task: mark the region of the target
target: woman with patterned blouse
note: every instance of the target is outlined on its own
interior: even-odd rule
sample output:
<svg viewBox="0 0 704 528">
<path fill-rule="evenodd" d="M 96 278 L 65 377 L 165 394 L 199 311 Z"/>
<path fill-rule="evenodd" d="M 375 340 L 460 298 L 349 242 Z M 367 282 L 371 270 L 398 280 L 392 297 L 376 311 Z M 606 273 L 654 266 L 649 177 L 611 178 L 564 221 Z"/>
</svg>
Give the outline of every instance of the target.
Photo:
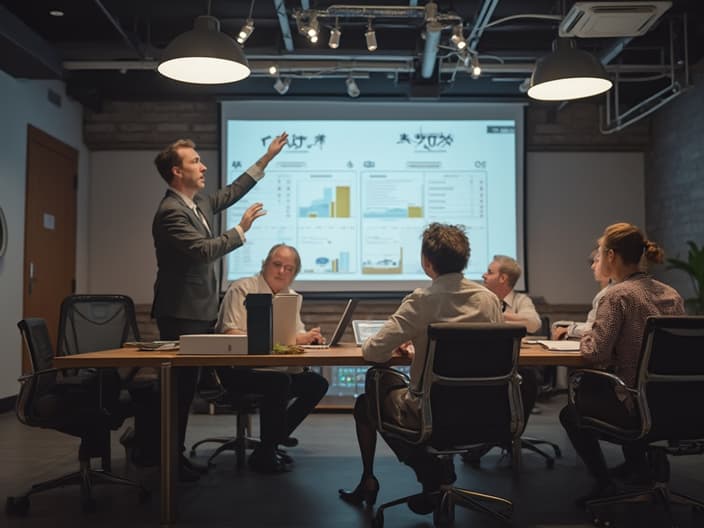
<svg viewBox="0 0 704 528">
<path fill-rule="evenodd" d="M 599 241 L 599 273 L 613 281 L 600 301 L 592 328 L 582 337 L 580 349 L 585 359 L 592 367 L 609 371 L 623 379 L 628 386 L 634 387 L 646 320 L 650 316 L 675 316 L 684 314 L 684 304 L 680 295 L 672 288 L 654 279 L 642 271 L 641 261 L 660 263 L 665 256 L 657 244 L 646 239 L 636 226 L 626 223 L 618 223 L 607 227 Z M 596 485 L 590 494 L 578 500 L 579 506 L 591 499 L 611 494 L 616 491 L 596 434 L 589 430 L 580 428 L 576 410 L 568 406 L 561 411 L 560 420 L 577 452 L 596 481 Z M 639 418 L 627 392 L 595 389 L 593 394 L 579 395 L 606 420 L 626 426 L 639 424 Z M 646 464 L 644 444 L 633 443 L 624 446 L 627 469 L 637 471 Z"/>
</svg>

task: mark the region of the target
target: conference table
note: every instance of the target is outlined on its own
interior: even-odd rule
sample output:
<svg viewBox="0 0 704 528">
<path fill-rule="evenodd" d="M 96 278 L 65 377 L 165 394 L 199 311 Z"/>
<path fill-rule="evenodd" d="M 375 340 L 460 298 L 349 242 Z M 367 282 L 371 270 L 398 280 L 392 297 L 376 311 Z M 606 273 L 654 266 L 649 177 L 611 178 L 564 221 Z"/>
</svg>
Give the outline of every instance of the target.
<svg viewBox="0 0 704 528">
<path fill-rule="evenodd" d="M 244 367 L 308 366 L 371 366 L 363 359 L 360 346 L 352 344 L 343 344 L 332 348 L 306 350 L 303 354 L 245 355 L 225 354 L 182 354 L 177 351 L 143 351 L 136 348 L 125 348 L 54 357 L 54 367 L 59 369 L 80 368 L 152 367 L 158 369 L 161 381 L 161 462 L 160 466 L 161 498 L 160 508 L 162 524 L 171 524 L 176 519 L 176 501 L 174 495 L 176 487 L 178 451 L 177 446 L 176 409 L 176 379 L 173 375 L 173 367 L 229 366 Z M 521 348 L 519 362 L 520 366 L 559 366 L 576 367 L 585 366 L 580 353 L 548 351 L 537 344 L 524 344 Z M 408 357 L 396 356 L 388 364 L 392 366 L 409 364 Z"/>
</svg>

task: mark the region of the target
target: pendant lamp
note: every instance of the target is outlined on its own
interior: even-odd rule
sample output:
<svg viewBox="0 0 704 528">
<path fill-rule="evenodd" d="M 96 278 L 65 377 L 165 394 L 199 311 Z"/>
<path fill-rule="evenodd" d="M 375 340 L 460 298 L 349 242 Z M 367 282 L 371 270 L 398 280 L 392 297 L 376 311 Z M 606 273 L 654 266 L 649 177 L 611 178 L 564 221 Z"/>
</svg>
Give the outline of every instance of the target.
<svg viewBox="0 0 704 528">
<path fill-rule="evenodd" d="M 231 38 L 220 31 L 220 25 L 217 19 L 208 15 L 196 17 L 194 28 L 176 37 L 165 49 L 157 69 L 162 75 L 178 81 L 199 84 L 220 84 L 234 82 L 244 79 L 249 76 L 250 70 L 247 60 L 240 46 Z"/>
<path fill-rule="evenodd" d="M 578 99 L 592 96 L 603 93 L 610 89 L 614 83 L 608 79 L 604 66 L 594 55 L 574 47 L 574 42 L 570 39 L 558 39 L 553 44 L 553 52 L 537 61 L 531 79 L 528 94 L 530 98 L 546 101 L 561 101 Z"/>
</svg>

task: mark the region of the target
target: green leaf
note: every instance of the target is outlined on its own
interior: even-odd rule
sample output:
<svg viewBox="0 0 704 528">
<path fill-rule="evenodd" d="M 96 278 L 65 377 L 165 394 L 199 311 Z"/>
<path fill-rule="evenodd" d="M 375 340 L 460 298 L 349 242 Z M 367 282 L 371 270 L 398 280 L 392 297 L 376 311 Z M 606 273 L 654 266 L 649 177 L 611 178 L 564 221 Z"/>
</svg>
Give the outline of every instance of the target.
<svg viewBox="0 0 704 528">
<path fill-rule="evenodd" d="M 678 270 L 683 271 L 689 275 L 693 283 L 696 296 L 694 300 L 700 303 L 704 304 L 704 244 L 700 247 L 693 241 L 686 241 L 689 248 L 687 261 L 676 258 L 668 258 L 667 261 L 668 264 L 667 269 Z"/>
</svg>

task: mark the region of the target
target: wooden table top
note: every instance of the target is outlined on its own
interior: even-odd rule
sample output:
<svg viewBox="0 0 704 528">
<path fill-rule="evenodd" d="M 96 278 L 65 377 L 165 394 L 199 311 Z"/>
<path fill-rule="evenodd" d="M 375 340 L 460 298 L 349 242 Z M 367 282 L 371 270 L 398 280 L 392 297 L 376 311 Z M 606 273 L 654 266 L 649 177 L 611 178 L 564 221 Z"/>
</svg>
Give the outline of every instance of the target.
<svg viewBox="0 0 704 528">
<path fill-rule="evenodd" d="M 176 351 L 142 351 L 135 348 L 123 348 L 66 356 L 54 357 L 54 368 L 113 367 L 157 367 L 166 362 L 174 366 L 231 366 L 254 367 L 297 366 L 369 366 L 362 356 L 361 348 L 353 344 L 343 344 L 334 348 L 306 350 L 304 354 L 240 355 L 218 354 L 181 354 Z M 580 353 L 548 351 L 539 345 L 530 345 L 524 344 L 521 349 L 519 364 L 523 366 L 555 366 L 559 365 L 573 367 L 585 366 Z M 407 365 L 411 363 L 404 357 L 395 357 L 391 360 L 390 365 Z"/>
</svg>

